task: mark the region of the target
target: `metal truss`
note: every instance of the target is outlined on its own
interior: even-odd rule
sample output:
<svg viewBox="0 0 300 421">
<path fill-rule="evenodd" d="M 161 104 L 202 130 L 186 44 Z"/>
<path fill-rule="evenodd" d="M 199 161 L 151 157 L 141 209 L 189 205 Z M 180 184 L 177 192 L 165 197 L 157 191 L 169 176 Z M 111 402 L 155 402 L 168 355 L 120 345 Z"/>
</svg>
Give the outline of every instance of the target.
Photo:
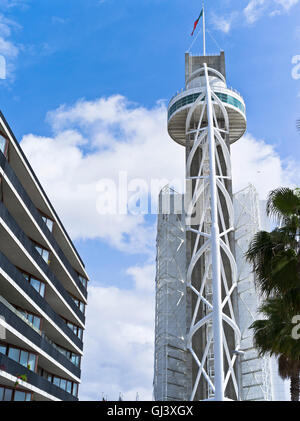
<svg viewBox="0 0 300 421">
<path fill-rule="evenodd" d="M 156 298 L 155 337 L 154 399 L 160 401 L 181 401 L 188 400 L 187 388 L 190 383 L 188 379 L 187 360 L 188 354 L 185 347 L 186 327 L 186 288 L 185 277 L 186 259 L 185 236 L 185 219 L 183 209 L 183 196 L 166 187 L 161 192 L 159 198 L 159 207 L 157 241 Z M 180 214 L 175 212 L 176 200 Z"/>
<path fill-rule="evenodd" d="M 234 214 L 231 193 L 231 161 L 228 143 L 229 127 L 229 118 L 224 105 L 210 87 L 209 75 L 216 76 L 225 82 L 224 78 L 220 73 L 204 65 L 199 74 L 203 72 L 205 79 L 205 88 L 188 112 L 186 126 L 187 152 L 186 176 L 187 182 L 186 208 L 187 212 L 187 227 L 192 239 L 191 257 L 187 269 L 187 286 L 194 301 L 191 322 L 187 337 L 187 346 L 198 369 L 197 375 L 193 378 L 193 388 L 190 399 L 212 400 L 239 399 L 239 382 L 235 366 L 240 342 L 240 332 L 236 318 L 234 297 L 237 287 L 237 267 L 232 248 L 232 238 L 234 227 Z"/>
<path fill-rule="evenodd" d="M 252 323 L 261 317 L 258 310 L 261 302 L 259 294 L 255 286 L 255 275 L 253 272 L 252 265 L 246 261 L 245 254 L 253 237 L 262 227 L 258 194 L 254 186 L 250 185 L 234 195 L 235 225 L 235 242 L 236 258 L 238 269 L 238 294 L 239 326 L 241 330 L 241 350 L 245 352 L 241 359 L 242 381 L 242 401 L 265 400 L 273 400 L 271 380 L 271 361 L 269 356 L 260 357 L 254 345 L 253 338 L 253 331 L 249 329 Z"/>
</svg>

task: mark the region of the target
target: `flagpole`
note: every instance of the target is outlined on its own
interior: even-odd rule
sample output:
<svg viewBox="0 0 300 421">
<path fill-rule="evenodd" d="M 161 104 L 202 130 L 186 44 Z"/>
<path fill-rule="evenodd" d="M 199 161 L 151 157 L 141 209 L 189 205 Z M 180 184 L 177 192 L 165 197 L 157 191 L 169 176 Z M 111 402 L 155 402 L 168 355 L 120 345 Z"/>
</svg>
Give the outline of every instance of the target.
<svg viewBox="0 0 300 421">
<path fill-rule="evenodd" d="M 205 9 L 204 0 L 203 3 L 203 55 L 206 56 L 206 39 L 205 22 Z"/>
</svg>

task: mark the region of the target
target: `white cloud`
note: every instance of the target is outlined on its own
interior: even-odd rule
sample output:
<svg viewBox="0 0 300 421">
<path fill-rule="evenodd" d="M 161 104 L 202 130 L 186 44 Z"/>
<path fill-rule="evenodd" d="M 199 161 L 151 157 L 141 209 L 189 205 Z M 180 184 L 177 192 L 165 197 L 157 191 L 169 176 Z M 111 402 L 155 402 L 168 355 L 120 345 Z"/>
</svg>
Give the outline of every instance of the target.
<svg viewBox="0 0 300 421">
<path fill-rule="evenodd" d="M 248 23 L 252 24 L 260 18 L 265 15 L 274 16 L 288 11 L 297 4 L 299 0 L 250 0 L 247 5 L 244 9 L 244 14 Z"/>
<path fill-rule="evenodd" d="M 280 5 L 286 10 L 288 10 L 293 6 L 297 4 L 299 0 L 275 0 L 275 4 L 276 3 Z"/>
<path fill-rule="evenodd" d="M 108 178 L 118 183 L 118 171 L 127 171 L 129 181 L 135 178 L 145 180 L 149 186 L 152 178 L 171 180 L 175 178 L 184 179 L 184 149 L 173 142 L 167 134 L 166 121 L 166 107 L 160 103 L 151 110 L 129 103 L 122 95 L 90 101 L 81 100 L 71 107 L 63 106 L 47 115 L 56 134 L 52 137 L 46 138 L 31 134 L 23 137 L 21 144 L 38 176 L 62 218 L 68 230 L 73 238 L 101 238 L 121 250 L 132 252 L 140 251 L 151 253 L 155 239 L 155 226 L 145 224 L 145 215 L 100 215 L 97 211 L 99 179 Z M 247 135 L 233 146 L 233 165 L 235 178 L 234 182 L 237 189 L 250 181 L 256 185 L 263 198 L 272 187 L 291 183 L 298 172 L 293 171 L 291 162 L 282 162 L 274 147 Z"/>
<path fill-rule="evenodd" d="M 257 189 L 261 199 L 265 199 L 270 191 L 275 188 L 282 186 L 289 186 L 300 185 L 299 164 L 290 159 L 283 162 L 273 146 L 268 144 L 262 140 L 258 140 L 249 134 L 247 134 L 232 146 L 233 185 L 234 191 L 237 191 L 245 187 L 247 184 L 252 183 Z"/>
<path fill-rule="evenodd" d="M 5 62 L 5 69 L 1 68 L 1 79 L 13 79 L 14 75 L 15 65 L 15 61 L 19 54 L 20 47 L 10 40 L 11 35 L 13 30 L 20 29 L 20 26 L 15 22 L 11 20 L 6 18 L 3 14 L 0 14 L 0 56 L 2 56 L 1 63 L 2 68 L 3 66 L 3 59 Z"/>
<path fill-rule="evenodd" d="M 21 144 L 30 161 L 73 238 L 102 238 L 121 250 L 148 252 L 155 241 L 155 227 L 144 225 L 145 219 L 143 215 L 99 215 L 96 208 L 100 193 L 96 191 L 100 179 L 106 178 L 113 179 L 118 185 L 118 171 L 126 171 L 129 181 L 136 178 L 146 181 L 149 185 L 152 178 L 171 180 L 178 176 L 183 181 L 184 173 L 184 149 L 173 142 L 168 136 L 166 126 L 166 110 L 164 104 L 159 104 L 151 110 L 129 103 L 121 95 L 90 101 L 79 101 L 72 107 L 61 107 L 47 116 L 56 134 L 51 138 L 40 137 L 32 134 L 23 137 Z"/>
<path fill-rule="evenodd" d="M 132 276 L 135 282 L 135 288 L 139 291 L 149 291 L 147 292 L 153 291 L 153 284 L 155 277 L 155 266 L 152 264 L 148 264 L 143 267 L 137 266 L 131 267 L 127 269 L 127 274 Z"/>
<path fill-rule="evenodd" d="M 230 15 L 226 16 L 222 16 L 216 15 L 214 12 L 212 15 L 212 23 L 216 29 L 221 31 L 225 33 L 229 33 L 232 27 L 233 23 L 238 16 L 238 12 L 232 12 Z"/>
<path fill-rule="evenodd" d="M 155 280 L 153 276 L 154 266 L 147 265 L 143 267 L 135 267 L 131 269 L 137 278 L 138 289 L 130 290 L 122 290 L 117 288 L 89 287 L 89 304 L 87 308 L 87 324 L 85 334 L 85 355 L 83 361 L 82 372 L 83 376 L 80 391 L 80 400 L 101 400 L 103 393 L 110 400 L 117 400 L 120 392 L 121 392 L 125 400 L 135 400 L 138 391 L 141 400 L 152 400 L 154 336 L 154 290 Z M 143 278 L 143 286 L 139 283 Z"/>
</svg>

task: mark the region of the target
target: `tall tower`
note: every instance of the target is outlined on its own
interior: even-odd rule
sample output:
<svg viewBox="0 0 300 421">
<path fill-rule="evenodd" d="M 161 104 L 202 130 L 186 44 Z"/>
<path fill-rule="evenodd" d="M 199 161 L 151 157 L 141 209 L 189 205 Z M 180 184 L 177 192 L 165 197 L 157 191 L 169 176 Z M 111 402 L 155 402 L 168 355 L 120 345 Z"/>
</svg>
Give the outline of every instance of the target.
<svg viewBox="0 0 300 421">
<path fill-rule="evenodd" d="M 240 357 L 240 331 L 238 326 L 237 283 L 237 271 L 234 246 L 234 221 L 232 195 L 230 145 L 242 137 L 246 129 L 245 103 L 240 94 L 234 90 L 227 87 L 226 80 L 224 52 L 219 55 L 207 56 L 192 56 L 187 53 L 185 59 L 185 89 L 171 99 L 168 109 L 168 130 L 172 139 L 186 148 L 186 190 L 185 201 L 186 223 L 186 280 L 187 294 L 186 298 L 187 318 L 186 346 L 188 351 L 191 377 L 188 400 L 225 399 L 240 400 L 240 374 L 237 363 Z"/>
</svg>

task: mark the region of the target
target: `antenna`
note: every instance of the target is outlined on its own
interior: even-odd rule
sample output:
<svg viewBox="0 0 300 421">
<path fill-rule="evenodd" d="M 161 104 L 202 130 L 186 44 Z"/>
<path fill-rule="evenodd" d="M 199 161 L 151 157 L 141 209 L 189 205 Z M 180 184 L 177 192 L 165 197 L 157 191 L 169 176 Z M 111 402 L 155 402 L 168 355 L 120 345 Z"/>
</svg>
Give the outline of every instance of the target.
<svg viewBox="0 0 300 421">
<path fill-rule="evenodd" d="M 205 25 L 206 27 L 205 22 L 205 3 L 203 0 L 203 55 L 206 56 L 206 34 Z"/>
</svg>

